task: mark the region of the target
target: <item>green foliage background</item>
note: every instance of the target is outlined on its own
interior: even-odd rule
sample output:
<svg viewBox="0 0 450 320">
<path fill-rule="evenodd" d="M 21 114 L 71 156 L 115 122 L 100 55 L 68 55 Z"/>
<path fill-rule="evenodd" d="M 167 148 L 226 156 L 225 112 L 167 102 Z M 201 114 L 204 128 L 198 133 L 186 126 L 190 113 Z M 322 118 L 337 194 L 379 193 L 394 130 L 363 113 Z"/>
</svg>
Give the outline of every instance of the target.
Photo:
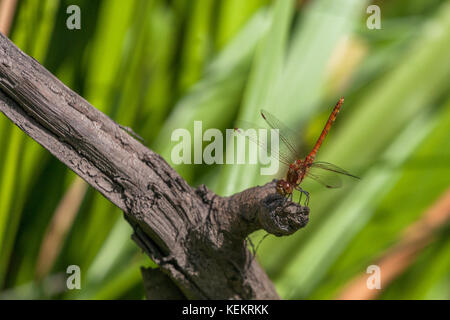
<svg viewBox="0 0 450 320">
<path fill-rule="evenodd" d="M 320 132 L 332 107 L 340 96 L 345 96 L 345 105 L 317 158 L 343 167 L 362 177 L 360 182 L 348 181 L 341 190 L 325 190 L 313 184 L 304 187 L 311 192 L 311 217 L 308 227 L 289 237 L 268 237 L 260 246 L 259 259 L 284 299 L 334 298 L 353 277 L 364 272 L 385 250 L 397 242 L 405 228 L 418 219 L 450 185 L 450 0 L 375 1 L 381 8 L 382 30 L 369 30 L 366 26 L 368 1 L 356 0 L 269 1 L 265 0 L 77 0 L 21 0 L 18 5 L 10 38 L 24 51 L 35 58 L 66 84 L 120 124 L 130 127 L 146 140 L 145 144 L 162 155 L 170 163 L 172 130 L 178 128 L 193 130 L 193 120 L 203 120 L 203 128 L 233 128 L 236 118 L 258 122 L 261 107 L 270 110 L 295 129 L 302 127 L 307 143 L 311 145 Z M 144 297 L 139 267 L 153 265 L 130 239 L 131 229 L 124 220 L 121 212 L 90 187 L 86 193 L 69 231 L 61 240 L 62 247 L 49 273 L 40 280 L 36 274 L 39 251 L 58 204 L 76 179 L 75 175 L 6 119 L 0 115 L 0 298 L 113 299 Z M 382 291 L 380 298 L 409 299 L 450 299 L 450 239 L 448 225 L 400 277 Z M 193 186 L 203 183 L 221 195 L 227 195 L 271 179 L 258 175 L 258 166 L 234 165 L 183 165 L 174 167 Z M 72 264 L 81 266 L 82 290 L 65 290 L 65 269 Z M 82 30 L 71 30 L 65 28 L 69 4 L 79 4 L 82 15 Z M 262 232 L 251 236 L 257 242 Z"/>
</svg>

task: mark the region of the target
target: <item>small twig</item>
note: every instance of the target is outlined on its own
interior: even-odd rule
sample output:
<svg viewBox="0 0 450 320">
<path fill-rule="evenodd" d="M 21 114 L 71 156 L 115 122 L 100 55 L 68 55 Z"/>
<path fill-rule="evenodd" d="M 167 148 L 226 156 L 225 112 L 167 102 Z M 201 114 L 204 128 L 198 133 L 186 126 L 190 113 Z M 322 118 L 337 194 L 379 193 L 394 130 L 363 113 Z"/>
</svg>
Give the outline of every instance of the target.
<svg viewBox="0 0 450 320">
<path fill-rule="evenodd" d="M 255 249 L 253 242 L 250 237 L 247 237 L 248 241 L 249 242 L 252 249 L 252 256 L 250 260 L 249 261 L 249 267 L 250 265 L 256 257 L 257 251 L 259 248 L 264 239 L 270 234 L 268 233 L 267 233 L 259 240 L 257 245 Z"/>
</svg>

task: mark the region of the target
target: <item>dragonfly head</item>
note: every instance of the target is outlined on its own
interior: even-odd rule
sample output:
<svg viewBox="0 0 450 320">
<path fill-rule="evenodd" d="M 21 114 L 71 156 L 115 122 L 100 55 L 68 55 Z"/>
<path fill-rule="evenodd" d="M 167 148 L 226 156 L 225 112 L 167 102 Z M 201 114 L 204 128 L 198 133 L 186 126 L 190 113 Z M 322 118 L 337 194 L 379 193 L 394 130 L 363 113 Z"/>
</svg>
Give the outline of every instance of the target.
<svg viewBox="0 0 450 320">
<path fill-rule="evenodd" d="M 278 193 L 284 196 L 285 196 L 292 193 L 293 191 L 294 186 L 292 184 L 285 180 L 283 179 L 281 179 L 277 181 L 277 183 L 276 188 Z"/>
</svg>

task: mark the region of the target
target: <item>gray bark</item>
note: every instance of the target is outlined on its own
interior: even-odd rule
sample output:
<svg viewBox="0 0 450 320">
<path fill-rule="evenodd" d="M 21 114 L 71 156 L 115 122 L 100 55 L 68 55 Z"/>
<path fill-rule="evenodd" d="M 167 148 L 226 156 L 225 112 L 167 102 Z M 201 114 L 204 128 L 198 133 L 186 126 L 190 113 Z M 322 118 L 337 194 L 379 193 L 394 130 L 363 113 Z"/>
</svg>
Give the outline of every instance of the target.
<svg viewBox="0 0 450 320">
<path fill-rule="evenodd" d="M 129 135 L 116 123 L 62 83 L 35 60 L 22 52 L 4 35 L 0 34 L 0 111 L 26 133 L 123 211 L 127 220 L 134 228 L 133 239 L 160 268 L 159 273 L 143 271 L 147 295 L 152 298 L 158 298 L 158 290 L 154 289 L 165 282 L 179 290 L 165 290 L 159 298 L 180 298 L 180 294 L 190 299 L 279 299 L 269 278 L 247 249 L 245 239 L 252 232 L 261 229 L 278 236 L 291 234 L 307 224 L 309 209 L 288 201 L 276 194 L 274 181 L 262 186 L 249 189 L 229 197 L 218 196 L 203 186 L 192 188 L 162 158 Z M 167 277 L 161 277 L 162 271 Z"/>
</svg>

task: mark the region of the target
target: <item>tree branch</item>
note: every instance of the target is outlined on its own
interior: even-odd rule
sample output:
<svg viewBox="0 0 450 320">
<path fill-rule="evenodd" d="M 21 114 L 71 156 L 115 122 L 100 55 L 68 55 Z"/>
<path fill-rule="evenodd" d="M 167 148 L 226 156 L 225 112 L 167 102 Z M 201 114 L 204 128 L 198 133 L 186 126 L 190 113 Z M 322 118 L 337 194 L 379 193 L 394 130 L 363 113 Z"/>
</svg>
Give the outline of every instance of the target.
<svg viewBox="0 0 450 320">
<path fill-rule="evenodd" d="M 261 229 L 278 236 L 291 234 L 307 224 L 309 209 L 287 201 L 275 193 L 275 182 L 249 189 L 229 197 L 220 197 L 203 186 L 196 189 L 190 187 L 163 159 L 129 135 L 116 123 L 66 86 L 32 58 L 23 53 L 8 39 L 0 33 L 0 111 L 26 133 L 117 206 L 125 212 L 125 217 L 134 229 L 133 239 L 174 283 L 187 298 L 204 299 L 277 299 L 278 295 L 268 277 L 247 249 L 245 239 L 251 232 Z"/>
<path fill-rule="evenodd" d="M 147 299 L 152 300 L 184 300 L 185 298 L 180 290 L 167 275 L 158 268 L 153 269 L 151 268 L 143 268 L 142 266 L 141 271 L 144 282 L 144 287 L 146 294 Z"/>
</svg>

